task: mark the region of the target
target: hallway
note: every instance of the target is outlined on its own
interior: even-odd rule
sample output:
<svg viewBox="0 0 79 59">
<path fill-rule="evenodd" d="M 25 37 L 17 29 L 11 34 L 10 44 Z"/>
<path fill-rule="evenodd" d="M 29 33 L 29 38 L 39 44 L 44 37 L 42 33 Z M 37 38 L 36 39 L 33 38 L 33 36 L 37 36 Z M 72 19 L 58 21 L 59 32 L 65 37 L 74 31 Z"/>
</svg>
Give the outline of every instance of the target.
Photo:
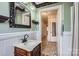
<svg viewBox="0 0 79 59">
<path fill-rule="evenodd" d="M 48 42 L 47 46 L 45 46 L 47 47 L 43 49 L 42 52 L 42 56 L 57 56 L 57 43 L 55 42 Z"/>
</svg>

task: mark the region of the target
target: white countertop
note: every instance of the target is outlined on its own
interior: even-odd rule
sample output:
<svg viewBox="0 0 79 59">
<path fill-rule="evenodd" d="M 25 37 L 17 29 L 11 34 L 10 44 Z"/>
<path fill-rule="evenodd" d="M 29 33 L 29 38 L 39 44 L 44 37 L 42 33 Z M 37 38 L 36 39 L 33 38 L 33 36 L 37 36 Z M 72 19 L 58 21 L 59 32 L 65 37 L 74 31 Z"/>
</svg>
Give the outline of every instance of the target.
<svg viewBox="0 0 79 59">
<path fill-rule="evenodd" d="M 18 43 L 14 45 L 14 46 L 28 51 L 32 51 L 37 45 L 41 43 L 41 41 L 37 40 L 28 40 L 27 42 L 23 43 Z"/>
</svg>

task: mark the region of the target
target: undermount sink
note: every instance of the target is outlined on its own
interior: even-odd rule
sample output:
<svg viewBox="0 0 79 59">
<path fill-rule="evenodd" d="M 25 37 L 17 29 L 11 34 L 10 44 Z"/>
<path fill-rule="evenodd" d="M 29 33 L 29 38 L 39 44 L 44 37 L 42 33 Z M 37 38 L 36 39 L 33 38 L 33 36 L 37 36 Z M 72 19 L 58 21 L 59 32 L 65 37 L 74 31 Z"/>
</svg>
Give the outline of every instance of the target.
<svg viewBox="0 0 79 59">
<path fill-rule="evenodd" d="M 30 48 L 34 47 L 40 42 L 38 42 L 35 40 L 27 40 L 27 42 L 23 43 L 22 43 L 25 47 Z"/>
<path fill-rule="evenodd" d="M 27 40 L 27 42 L 21 43 L 17 43 L 15 46 L 26 50 L 31 51 L 39 44 L 42 42 L 38 40 L 33 40 L 29 39 L 31 40 Z"/>
</svg>

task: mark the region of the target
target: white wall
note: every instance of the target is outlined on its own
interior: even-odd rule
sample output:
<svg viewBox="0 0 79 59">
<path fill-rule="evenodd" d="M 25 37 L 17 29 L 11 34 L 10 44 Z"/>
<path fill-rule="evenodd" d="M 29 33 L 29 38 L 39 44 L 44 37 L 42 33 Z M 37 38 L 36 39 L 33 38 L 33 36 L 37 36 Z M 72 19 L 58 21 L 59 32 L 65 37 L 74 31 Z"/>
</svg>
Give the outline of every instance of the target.
<svg viewBox="0 0 79 59">
<path fill-rule="evenodd" d="M 64 5 L 64 9 L 66 9 L 67 8 L 69 10 L 66 10 L 67 12 L 70 11 L 70 16 L 68 18 L 70 23 L 69 24 L 67 23 L 69 21 L 67 20 L 67 15 L 68 13 L 67 14 L 65 13 L 65 10 L 64 10 L 64 29 L 65 29 L 63 33 L 63 40 L 62 40 L 62 54 L 63 56 L 71 56 L 72 55 L 72 35 L 74 34 L 72 32 L 73 31 L 73 21 L 74 19 L 73 18 L 74 16 L 73 16 L 73 13 L 74 11 L 73 11 L 73 8 L 71 8 L 73 6 L 71 3 L 69 4 L 69 3 L 65 3 L 65 5 Z M 69 28 L 67 26 L 69 26 Z M 69 9 L 68 8 L 69 8 Z M 66 15 L 65 15 L 66 14 Z M 66 21 L 67 21 L 67 22 Z"/>
<path fill-rule="evenodd" d="M 71 33 L 72 32 L 67 32 L 69 31 L 65 32 L 67 31 L 63 32 L 63 36 L 62 49 L 62 55 L 65 56 L 71 56 L 72 48 L 72 41 L 71 36 L 72 38 Z"/>
</svg>

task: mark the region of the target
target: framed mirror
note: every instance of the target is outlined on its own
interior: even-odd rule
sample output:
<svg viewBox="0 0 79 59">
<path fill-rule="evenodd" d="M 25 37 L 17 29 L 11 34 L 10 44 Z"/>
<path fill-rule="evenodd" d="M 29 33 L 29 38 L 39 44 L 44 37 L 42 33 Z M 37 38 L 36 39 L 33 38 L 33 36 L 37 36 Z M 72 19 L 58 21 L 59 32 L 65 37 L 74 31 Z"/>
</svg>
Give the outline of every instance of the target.
<svg viewBox="0 0 79 59">
<path fill-rule="evenodd" d="M 31 13 L 26 6 L 27 6 L 27 5 L 21 2 L 10 2 L 9 6 L 10 4 L 10 18 L 9 23 L 10 27 L 15 28 L 31 28 Z"/>
</svg>

